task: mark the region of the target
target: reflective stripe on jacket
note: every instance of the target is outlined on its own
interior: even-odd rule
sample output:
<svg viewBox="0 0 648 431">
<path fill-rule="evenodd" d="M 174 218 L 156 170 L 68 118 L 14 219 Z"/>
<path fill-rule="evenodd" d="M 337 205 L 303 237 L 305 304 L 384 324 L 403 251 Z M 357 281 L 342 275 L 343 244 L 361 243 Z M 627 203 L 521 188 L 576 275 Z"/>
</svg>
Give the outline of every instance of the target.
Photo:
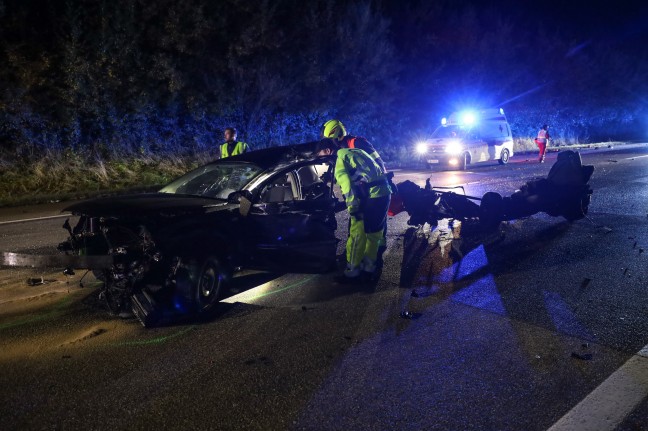
<svg viewBox="0 0 648 431">
<path fill-rule="evenodd" d="M 538 133 L 536 140 L 540 141 L 541 142 L 546 142 L 547 138 L 547 131 L 543 129 L 540 129 L 540 130 Z"/>
<path fill-rule="evenodd" d="M 391 192 L 388 182 L 380 167 L 365 151 L 355 148 L 343 148 L 337 151 L 337 158 L 335 168 L 335 178 L 346 198 L 346 204 L 349 209 L 359 209 L 362 198 L 375 198 L 389 195 Z"/>
<path fill-rule="evenodd" d="M 223 143 L 220 147 L 221 152 L 220 159 L 241 154 L 246 153 L 249 149 L 247 144 L 243 142 L 236 142 L 233 151 L 229 154 L 229 143 Z"/>
<path fill-rule="evenodd" d="M 381 158 L 379 153 L 375 149 L 371 143 L 365 138 L 352 136 L 347 136 L 346 140 L 342 142 L 346 142 L 347 148 L 352 149 L 358 148 L 364 151 L 380 166 L 382 171 L 385 172 L 386 170 L 384 163 Z"/>
</svg>

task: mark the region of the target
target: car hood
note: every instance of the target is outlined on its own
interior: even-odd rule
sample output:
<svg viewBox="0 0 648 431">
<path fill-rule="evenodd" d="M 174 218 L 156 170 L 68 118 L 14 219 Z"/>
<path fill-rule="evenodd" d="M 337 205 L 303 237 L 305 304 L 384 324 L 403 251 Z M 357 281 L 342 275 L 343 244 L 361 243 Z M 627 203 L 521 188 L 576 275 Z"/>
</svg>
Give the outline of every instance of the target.
<svg viewBox="0 0 648 431">
<path fill-rule="evenodd" d="M 70 212 L 74 214 L 101 217 L 121 217 L 170 216 L 192 214 L 199 214 L 238 207 L 238 204 L 231 204 L 218 200 L 193 196 L 162 193 L 150 193 L 113 197 L 98 198 L 79 202 L 64 208 L 62 212 Z"/>
</svg>

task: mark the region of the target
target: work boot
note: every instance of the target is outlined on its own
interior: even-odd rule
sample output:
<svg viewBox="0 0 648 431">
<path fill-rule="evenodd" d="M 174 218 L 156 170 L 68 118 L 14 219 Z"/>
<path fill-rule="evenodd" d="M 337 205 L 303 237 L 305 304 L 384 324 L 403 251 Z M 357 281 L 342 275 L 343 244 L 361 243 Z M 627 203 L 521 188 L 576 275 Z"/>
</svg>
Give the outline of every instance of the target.
<svg viewBox="0 0 648 431">
<path fill-rule="evenodd" d="M 374 274 L 376 272 L 377 268 L 376 262 L 368 258 L 368 257 L 364 257 L 360 265 L 362 272 Z"/>
<path fill-rule="evenodd" d="M 344 276 L 347 278 L 355 278 L 360 276 L 361 274 L 361 269 L 359 266 L 355 266 L 348 264 L 345 270 L 344 271 Z"/>
</svg>

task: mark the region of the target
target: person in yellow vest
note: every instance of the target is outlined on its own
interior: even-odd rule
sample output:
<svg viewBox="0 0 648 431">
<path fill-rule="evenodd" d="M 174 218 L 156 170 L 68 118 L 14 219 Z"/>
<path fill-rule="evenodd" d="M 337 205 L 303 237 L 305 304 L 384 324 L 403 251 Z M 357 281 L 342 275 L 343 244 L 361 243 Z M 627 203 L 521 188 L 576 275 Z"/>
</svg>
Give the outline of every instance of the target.
<svg viewBox="0 0 648 431">
<path fill-rule="evenodd" d="M 237 141 L 237 133 L 236 129 L 232 127 L 227 127 L 224 132 L 224 137 L 225 141 L 220 147 L 220 157 L 221 159 L 245 153 L 250 151 L 248 144 L 244 142 Z"/>
<path fill-rule="evenodd" d="M 322 126 L 320 136 L 321 139 L 329 138 L 330 139 L 334 139 L 340 147 L 353 149 L 358 148 L 364 150 L 380 167 L 383 173 L 386 173 L 386 166 L 380 155 L 366 138 L 349 135 L 341 120 L 333 119 L 326 122 Z"/>
<path fill-rule="evenodd" d="M 348 281 L 363 280 L 363 274 L 372 277 L 376 274 L 379 249 L 387 219 L 387 213 L 391 198 L 391 191 L 388 180 L 381 168 L 366 152 L 358 148 L 340 148 L 333 139 L 323 139 L 318 144 L 316 150 L 318 156 L 337 156 L 334 171 L 335 179 L 344 194 L 347 208 L 350 218 L 350 224 L 349 235 L 346 246 L 347 267 L 344 271 L 344 278 Z"/>
<path fill-rule="evenodd" d="M 385 164 L 380 155 L 369 141 L 363 137 L 349 135 L 345 126 L 340 120 L 332 119 L 325 122 L 322 126 L 320 136 L 321 139 L 332 139 L 337 143 L 339 147 L 352 149 L 357 148 L 366 152 L 376 163 L 380 167 L 383 174 L 387 172 Z M 386 247 L 387 226 L 386 222 L 380 243 L 380 247 Z"/>
</svg>

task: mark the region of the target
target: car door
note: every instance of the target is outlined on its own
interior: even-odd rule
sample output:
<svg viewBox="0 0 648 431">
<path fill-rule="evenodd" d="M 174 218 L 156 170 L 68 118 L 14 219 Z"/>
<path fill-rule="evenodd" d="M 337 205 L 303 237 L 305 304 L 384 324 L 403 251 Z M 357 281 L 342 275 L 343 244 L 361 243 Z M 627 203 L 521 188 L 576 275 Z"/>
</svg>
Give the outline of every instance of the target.
<svg viewBox="0 0 648 431">
<path fill-rule="evenodd" d="M 252 204 L 246 218 L 249 227 L 254 234 L 254 243 L 251 248 L 251 266 L 261 269 L 289 271 L 325 271 L 335 264 L 337 241 L 335 234 L 337 226 L 335 216 L 336 199 L 333 190 L 333 160 L 319 160 L 297 163 L 279 171 L 257 187 L 253 193 Z"/>
<path fill-rule="evenodd" d="M 480 128 L 474 128 L 467 134 L 466 139 L 466 144 L 469 150 L 471 157 L 471 163 L 477 163 L 486 161 L 490 158 L 489 152 L 489 148 L 486 142 L 482 139 L 481 132 Z"/>
</svg>

